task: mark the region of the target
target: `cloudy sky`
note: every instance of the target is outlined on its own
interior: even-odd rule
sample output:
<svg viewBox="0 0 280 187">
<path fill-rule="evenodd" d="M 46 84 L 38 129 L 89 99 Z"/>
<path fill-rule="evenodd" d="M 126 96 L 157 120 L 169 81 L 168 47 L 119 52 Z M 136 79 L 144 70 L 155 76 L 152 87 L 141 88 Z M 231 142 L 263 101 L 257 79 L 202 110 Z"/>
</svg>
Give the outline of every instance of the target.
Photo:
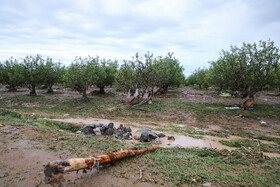
<svg viewBox="0 0 280 187">
<path fill-rule="evenodd" d="M 209 67 L 208 61 L 217 59 L 221 49 L 229 49 L 230 45 L 240 46 L 243 42 L 254 42 L 271 39 L 275 41 L 276 45 L 280 47 L 280 0 L 0 0 L 0 62 L 12 56 L 18 58 L 38 54 L 51 57 L 56 60 L 60 60 L 67 65 L 77 56 L 84 57 L 88 55 L 114 59 L 130 59 L 138 52 L 142 55 L 149 50 L 156 56 L 165 55 L 169 52 L 174 52 L 176 58 L 178 58 L 185 69 L 185 74 L 189 76 L 197 67 Z"/>
</svg>

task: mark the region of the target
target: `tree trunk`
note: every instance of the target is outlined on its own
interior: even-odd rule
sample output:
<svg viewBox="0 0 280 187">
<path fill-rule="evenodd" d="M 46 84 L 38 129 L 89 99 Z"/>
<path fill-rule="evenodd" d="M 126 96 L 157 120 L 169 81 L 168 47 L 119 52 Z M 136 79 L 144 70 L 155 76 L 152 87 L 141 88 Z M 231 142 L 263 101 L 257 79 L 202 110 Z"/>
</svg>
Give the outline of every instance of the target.
<svg viewBox="0 0 280 187">
<path fill-rule="evenodd" d="M 84 88 L 82 95 L 83 100 L 84 99 L 87 99 L 87 88 Z"/>
<path fill-rule="evenodd" d="M 16 92 L 17 90 L 14 85 L 9 85 L 8 92 Z"/>
<path fill-rule="evenodd" d="M 47 93 L 53 93 L 53 91 L 52 86 L 54 85 L 50 84 L 49 83 Z"/>
<path fill-rule="evenodd" d="M 36 86 L 35 85 L 31 85 L 30 96 L 36 96 L 37 95 L 36 92 L 35 88 Z"/>
<path fill-rule="evenodd" d="M 100 91 L 99 89 L 99 94 L 105 94 L 105 92 L 104 87 L 99 87 Z"/>
<path fill-rule="evenodd" d="M 45 177 L 45 181 L 46 183 L 50 183 L 59 182 L 62 178 L 63 180 L 63 176 L 62 174 L 66 172 L 77 171 L 83 169 L 89 169 L 93 167 L 97 167 L 98 169 L 99 165 L 102 165 L 107 163 L 111 163 L 121 159 L 138 155 L 143 154 L 147 152 L 151 152 L 155 151 L 158 147 L 152 147 L 140 150 L 137 150 L 136 146 L 131 148 L 125 149 L 118 152 L 115 152 L 97 156 L 92 156 L 84 158 L 75 158 L 64 160 L 50 162 L 46 165 L 44 171 Z"/>
</svg>

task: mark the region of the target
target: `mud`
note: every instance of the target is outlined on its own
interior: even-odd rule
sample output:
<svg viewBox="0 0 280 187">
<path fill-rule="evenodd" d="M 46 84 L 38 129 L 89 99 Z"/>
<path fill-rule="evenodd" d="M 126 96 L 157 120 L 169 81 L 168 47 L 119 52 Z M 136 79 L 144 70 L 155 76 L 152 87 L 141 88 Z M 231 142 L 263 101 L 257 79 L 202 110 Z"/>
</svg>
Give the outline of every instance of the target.
<svg viewBox="0 0 280 187">
<path fill-rule="evenodd" d="M 236 139 L 250 139 L 238 136 L 229 136 L 228 138 L 224 138 L 215 136 L 211 136 L 207 135 L 200 139 L 187 136 L 183 136 L 178 134 L 162 132 L 153 130 L 154 132 L 159 133 L 163 133 L 167 136 L 159 139 L 163 143 L 157 146 L 166 148 L 170 147 L 195 148 L 210 148 L 219 150 L 226 149 L 230 151 L 235 149 L 237 148 L 227 146 L 220 143 L 218 142 L 221 140 L 226 140 L 228 141 Z M 88 124 L 95 124 L 102 123 L 107 125 L 111 122 L 113 122 L 116 128 L 118 128 L 120 124 L 124 124 L 122 122 L 109 120 L 108 119 L 90 118 L 69 118 L 65 119 L 52 119 L 52 120 L 72 123 L 76 123 L 81 125 Z M 143 128 L 143 126 L 137 123 L 136 123 L 131 127 L 132 131 L 132 136 L 139 128 Z M 265 154 L 272 157 L 280 157 L 280 154 L 275 153 L 271 154 L 269 153 L 263 153 Z M 274 142 L 262 140 L 260 140 L 261 143 L 270 144 L 274 144 Z M 172 136 L 176 137 L 174 141 L 170 140 L 167 139 L 168 136 Z M 136 140 L 127 140 L 125 141 L 137 143 L 139 142 Z M 98 128 L 95 132 L 100 135 L 99 129 Z M 218 126 L 213 126 L 209 128 L 213 128 L 218 129 Z"/>
</svg>

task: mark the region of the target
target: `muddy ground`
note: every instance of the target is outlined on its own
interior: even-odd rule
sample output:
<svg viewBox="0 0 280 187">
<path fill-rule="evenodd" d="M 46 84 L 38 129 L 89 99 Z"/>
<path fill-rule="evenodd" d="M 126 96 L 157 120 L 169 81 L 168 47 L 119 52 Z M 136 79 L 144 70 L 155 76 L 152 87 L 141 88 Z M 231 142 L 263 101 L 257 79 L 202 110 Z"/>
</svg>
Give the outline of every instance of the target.
<svg viewBox="0 0 280 187">
<path fill-rule="evenodd" d="M 241 115 L 233 116 L 222 115 L 217 118 L 216 116 L 208 117 L 207 120 L 201 121 L 194 114 L 192 111 L 186 112 L 175 109 L 170 113 L 159 112 L 155 111 L 147 113 L 155 118 L 148 118 L 141 122 L 128 118 L 113 116 L 105 113 L 94 118 L 90 117 L 73 117 L 69 114 L 60 115 L 60 119 L 50 119 L 46 116 L 48 120 L 60 121 L 74 123 L 83 126 L 84 124 L 103 123 L 107 124 L 112 121 L 117 127 L 121 124 L 129 125 L 133 128 L 133 133 L 140 128 L 147 127 L 152 129 L 156 132 L 162 132 L 167 135 L 175 137 L 175 141 L 168 141 L 167 137 L 163 138 L 160 147 L 189 147 L 208 148 L 220 150 L 224 149 L 233 150 L 236 148 L 220 144 L 219 140 L 252 139 L 241 135 L 233 135 L 240 130 L 253 130 L 270 136 L 279 137 L 280 133 L 280 119 L 276 117 L 263 116 L 259 117 L 249 117 Z M 0 121 L 1 126 L 0 165 L 0 186 L 50 186 L 49 184 L 45 184 L 43 171 L 44 165 L 50 161 L 75 157 L 80 155 L 68 150 L 53 148 L 51 144 L 59 139 L 53 133 L 29 126 L 3 122 Z M 65 175 L 65 179 L 61 184 L 65 186 L 139 186 L 172 185 L 159 178 L 157 182 L 142 180 L 141 175 L 141 170 L 139 165 L 139 172 L 124 177 L 120 177 L 111 173 L 117 170 L 122 170 L 121 163 L 106 168 L 102 168 L 98 173 L 95 169 L 85 174 L 79 172 Z M 170 90 L 167 95 L 153 98 L 153 101 L 173 102 L 200 103 L 213 103 L 222 104 L 226 106 L 235 106 L 239 104 L 241 98 L 224 98 L 214 94 L 212 90 L 199 90 L 188 87 L 182 87 L 182 88 Z M 3 86 L 0 90 L 0 99 L 5 99 L 5 106 L 0 107 L 19 110 L 23 107 L 24 113 L 28 113 L 28 108 L 32 108 L 32 113 L 38 108 L 43 107 L 43 103 L 26 101 L 17 102 L 13 102 L 8 98 L 20 95 L 28 95 L 28 89 L 21 89 L 17 92 L 13 93 L 7 92 Z M 273 92 L 265 91 L 256 96 L 256 104 L 266 104 L 275 107 L 275 105 L 280 104 L 280 96 Z M 81 95 L 67 89 L 57 89 L 57 94 L 44 94 L 41 89 L 37 93 L 47 99 L 65 99 L 80 98 Z M 110 87 L 107 91 L 109 96 L 105 98 L 111 100 L 126 100 L 126 94 L 118 92 Z M 171 128 L 182 129 L 182 131 L 186 129 L 195 132 L 193 136 L 201 136 L 200 139 L 169 129 Z M 218 132 L 227 132 L 232 131 L 233 133 L 226 137 L 214 136 Z M 278 152 L 263 153 L 271 157 L 280 157 Z M 264 120 L 270 125 L 269 127 L 259 125 L 260 120 Z M 89 155 L 95 153 L 84 148 L 84 154 Z M 275 142 L 264 140 L 259 140 L 266 144 L 272 144 Z M 127 144 L 139 143 L 134 140 L 130 140 L 126 142 Z M 107 112 L 114 112 L 116 108 L 109 108 Z M 50 104 L 46 107 L 51 108 L 56 106 L 56 104 Z M 171 120 L 182 118 L 182 120 L 174 121 Z M 65 133 L 62 129 L 59 133 Z M 206 132 L 205 134 L 197 132 Z M 154 121 L 158 119 L 161 121 Z"/>
</svg>

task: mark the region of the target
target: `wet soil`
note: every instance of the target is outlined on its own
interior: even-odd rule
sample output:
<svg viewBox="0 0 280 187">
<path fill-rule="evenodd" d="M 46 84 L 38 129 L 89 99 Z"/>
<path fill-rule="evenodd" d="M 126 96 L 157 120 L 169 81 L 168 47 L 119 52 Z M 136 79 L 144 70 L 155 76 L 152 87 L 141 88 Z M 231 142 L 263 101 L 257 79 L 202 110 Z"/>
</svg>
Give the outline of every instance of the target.
<svg viewBox="0 0 280 187">
<path fill-rule="evenodd" d="M 175 133 L 162 132 L 158 131 L 154 131 L 154 132 L 159 133 L 163 133 L 167 136 L 160 139 L 162 143 L 156 146 L 163 147 L 175 147 L 192 148 L 196 147 L 197 148 L 210 148 L 219 150 L 226 149 L 230 151 L 235 149 L 237 148 L 227 146 L 220 143 L 218 142 L 221 140 L 225 140 L 244 139 L 248 139 L 249 141 L 249 138 L 242 137 L 238 136 L 230 136 L 226 138 L 219 137 L 215 136 L 211 136 L 207 135 L 200 139 L 187 136 L 183 136 Z M 92 118 L 68 118 L 66 119 L 52 119 L 52 120 L 71 123 L 75 123 L 80 125 L 82 126 L 86 124 L 97 124 L 101 123 L 106 125 L 110 123 L 111 122 L 113 122 L 115 127 L 117 128 L 122 124 L 125 126 L 134 125 L 132 126 L 131 127 L 132 131 L 132 135 L 134 135 L 137 130 L 144 127 L 147 128 L 153 128 L 153 127 L 146 124 L 147 125 L 143 125 L 136 123 L 132 124 L 128 124 L 118 121 L 114 121 L 106 119 Z M 280 154 L 274 153 L 275 154 L 265 153 L 263 154 L 273 157 L 280 157 Z M 261 143 L 272 144 L 274 144 L 274 142 L 262 140 L 260 140 Z M 168 140 L 168 136 L 172 136 L 176 139 L 174 141 L 170 140 Z M 95 129 L 95 134 L 100 135 L 99 129 Z M 126 140 L 129 141 L 134 142 L 138 142 L 138 140 Z M 219 127 L 215 127 L 216 129 Z"/>
<path fill-rule="evenodd" d="M 31 128 L 23 126 L 4 125 L 0 129 L 3 133 L 1 134 L 0 155 L 0 186 L 53 186 L 50 184 L 45 184 L 44 179 L 44 172 L 43 174 L 44 167 L 48 162 L 63 159 L 67 159 L 71 155 L 71 157 L 76 157 L 76 155 L 66 153 L 65 150 L 60 150 L 54 151 L 46 149 L 47 145 L 43 142 L 31 140 L 30 139 L 34 133 L 38 133 Z M 108 173 L 104 171 L 110 168 L 100 169 L 98 173 L 97 170 L 88 171 L 86 174 L 81 171 L 78 173 L 74 172 L 65 174 L 64 178 L 61 182 L 61 186 L 83 186 L 85 187 L 96 186 L 155 186 L 149 183 L 140 181 L 138 176 L 131 176 L 131 178 L 126 178 L 116 177 L 108 174 Z"/>
</svg>

